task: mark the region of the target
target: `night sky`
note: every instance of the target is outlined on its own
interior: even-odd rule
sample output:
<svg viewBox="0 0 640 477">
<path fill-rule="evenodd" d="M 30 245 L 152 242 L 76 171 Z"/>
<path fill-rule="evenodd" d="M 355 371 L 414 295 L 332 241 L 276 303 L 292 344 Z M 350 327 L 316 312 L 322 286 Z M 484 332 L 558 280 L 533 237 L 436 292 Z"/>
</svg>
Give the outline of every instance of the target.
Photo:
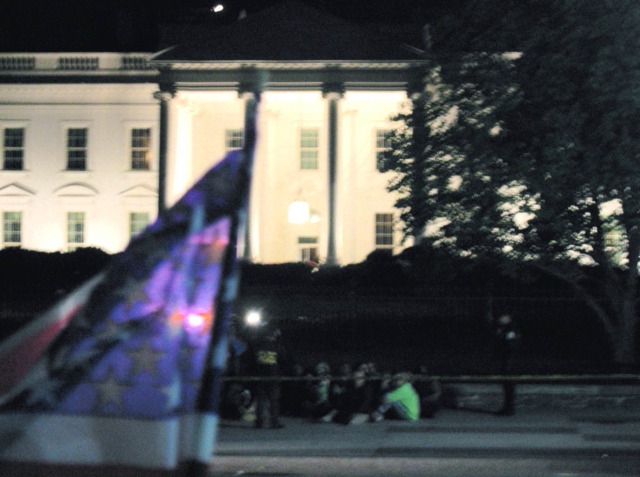
<svg viewBox="0 0 640 477">
<path fill-rule="evenodd" d="M 0 51 L 11 52 L 94 51 L 157 51 L 161 45 L 160 26 L 170 24 L 191 25 L 206 24 L 217 25 L 237 21 L 239 13 L 243 10 L 250 14 L 278 2 L 279 0 L 38 0 L 25 0 L 3 5 L 0 10 Z M 356 23 L 374 25 L 387 24 L 417 24 L 449 11 L 459 2 L 448 0 L 304 0 L 305 2 Z M 212 14 L 211 7 L 218 2 L 224 4 L 226 8 L 221 14 Z"/>
</svg>

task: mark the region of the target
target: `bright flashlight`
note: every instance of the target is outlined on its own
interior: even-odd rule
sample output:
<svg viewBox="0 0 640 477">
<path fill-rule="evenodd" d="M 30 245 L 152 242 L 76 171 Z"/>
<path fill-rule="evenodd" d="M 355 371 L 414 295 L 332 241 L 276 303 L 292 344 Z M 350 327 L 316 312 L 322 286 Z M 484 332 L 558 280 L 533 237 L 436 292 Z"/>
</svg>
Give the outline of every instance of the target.
<svg viewBox="0 0 640 477">
<path fill-rule="evenodd" d="M 260 312 L 256 311 L 250 311 L 246 314 L 245 319 L 245 321 L 247 325 L 252 326 L 258 326 L 261 322 L 262 320 Z"/>
<path fill-rule="evenodd" d="M 218 13 L 224 10 L 224 6 L 221 4 L 215 4 L 211 9 L 212 12 L 217 13 Z"/>
<path fill-rule="evenodd" d="M 204 324 L 205 320 L 203 316 L 199 314 L 191 313 L 186 317 L 186 324 L 187 328 L 193 330 L 201 328 Z"/>
</svg>

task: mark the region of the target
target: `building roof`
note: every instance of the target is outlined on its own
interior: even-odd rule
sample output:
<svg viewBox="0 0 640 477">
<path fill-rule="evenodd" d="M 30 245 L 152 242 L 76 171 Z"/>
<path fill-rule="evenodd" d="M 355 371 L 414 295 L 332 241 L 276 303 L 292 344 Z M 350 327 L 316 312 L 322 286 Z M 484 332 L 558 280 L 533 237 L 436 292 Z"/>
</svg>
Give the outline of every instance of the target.
<svg viewBox="0 0 640 477">
<path fill-rule="evenodd" d="M 234 62 L 238 61 L 259 62 L 387 62 L 420 60 L 423 56 L 419 50 L 383 36 L 360 26 L 355 25 L 298 1 L 287 0 L 232 24 L 212 29 L 205 37 L 168 48 L 154 56 L 153 60 L 157 62 Z"/>
</svg>

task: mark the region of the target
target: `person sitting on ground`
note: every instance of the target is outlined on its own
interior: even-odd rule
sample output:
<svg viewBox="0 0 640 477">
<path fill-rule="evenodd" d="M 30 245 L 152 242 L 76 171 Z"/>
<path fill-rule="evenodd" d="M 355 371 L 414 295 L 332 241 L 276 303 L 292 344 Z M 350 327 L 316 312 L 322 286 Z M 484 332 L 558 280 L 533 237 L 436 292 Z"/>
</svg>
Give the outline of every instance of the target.
<svg viewBox="0 0 640 477">
<path fill-rule="evenodd" d="M 330 399 L 331 371 L 330 366 L 325 362 L 321 362 L 316 365 L 312 385 L 313 395 L 310 412 L 312 420 L 319 422 L 330 422 L 333 416 L 334 407 Z"/>
<path fill-rule="evenodd" d="M 350 383 L 342 399 L 336 404 L 337 408 L 337 412 L 333 419 L 334 422 L 346 425 L 353 424 L 360 424 L 367 421 L 371 412 L 375 410 L 374 389 L 371 381 L 367 381 L 366 367 L 361 366 L 356 369 L 352 376 L 353 380 Z"/>
<path fill-rule="evenodd" d="M 433 418 L 440 408 L 441 407 L 442 391 L 442 386 L 439 380 L 430 377 L 428 369 L 426 365 L 421 365 L 418 369 L 418 374 L 420 375 L 420 379 L 413 384 L 420 397 L 421 413 L 421 417 L 428 418 Z"/>
<path fill-rule="evenodd" d="M 344 363 L 339 366 L 337 375 L 333 377 L 330 386 L 330 395 L 329 397 L 331 402 L 335 408 L 341 407 L 341 404 L 348 390 L 351 383 L 352 373 L 352 369 L 350 363 Z"/>
<path fill-rule="evenodd" d="M 418 394 L 410 381 L 410 373 L 403 372 L 393 376 L 390 385 L 390 390 L 384 394 L 382 402 L 375 411 L 370 414 L 370 418 L 371 422 L 377 422 L 382 421 L 385 417 L 411 421 L 417 421 L 420 417 L 420 399 Z"/>
</svg>

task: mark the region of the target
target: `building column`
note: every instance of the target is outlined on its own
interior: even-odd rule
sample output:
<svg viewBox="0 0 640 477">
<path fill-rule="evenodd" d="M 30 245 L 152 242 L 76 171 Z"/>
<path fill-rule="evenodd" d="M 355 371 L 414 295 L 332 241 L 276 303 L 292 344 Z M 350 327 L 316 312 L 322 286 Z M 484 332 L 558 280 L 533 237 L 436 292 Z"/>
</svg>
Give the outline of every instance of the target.
<svg viewBox="0 0 640 477">
<path fill-rule="evenodd" d="M 172 85 L 168 86 L 163 85 L 160 90 L 154 93 L 154 99 L 158 100 L 160 104 L 159 145 L 158 172 L 158 216 L 164 214 L 166 207 L 166 188 L 167 166 L 168 136 L 168 124 L 169 116 L 168 112 L 170 100 L 175 96 L 175 90 Z"/>
<path fill-rule="evenodd" d="M 170 102 L 168 126 L 168 149 L 166 161 L 166 186 L 165 195 L 166 207 L 170 207 L 181 198 L 184 194 L 199 178 L 193 176 L 193 136 L 192 138 L 194 116 L 199 112 L 199 103 L 182 93 Z"/>
<path fill-rule="evenodd" d="M 243 150 L 245 154 L 255 154 L 256 137 L 255 122 L 256 106 L 259 99 L 258 94 L 254 85 L 241 85 L 239 91 L 239 96 L 244 102 L 244 146 Z M 242 237 L 244 241 L 244 249 L 242 252 L 242 257 L 248 261 L 252 261 L 254 257 L 252 242 L 252 229 L 255 221 L 251 219 L 254 211 L 252 205 L 253 186 L 250 186 L 249 195 L 246 207 L 246 215 L 244 224 L 245 228 L 244 233 Z M 253 171 L 250 170 L 251 184 L 253 184 Z"/>
<path fill-rule="evenodd" d="M 327 100 L 328 110 L 328 219 L 327 246 L 326 265 L 337 265 L 338 261 L 336 251 L 336 206 L 337 184 L 338 137 L 338 110 L 339 102 L 343 95 L 344 91 L 343 85 L 340 84 L 326 85 L 323 88 L 323 97 Z"/>
</svg>

